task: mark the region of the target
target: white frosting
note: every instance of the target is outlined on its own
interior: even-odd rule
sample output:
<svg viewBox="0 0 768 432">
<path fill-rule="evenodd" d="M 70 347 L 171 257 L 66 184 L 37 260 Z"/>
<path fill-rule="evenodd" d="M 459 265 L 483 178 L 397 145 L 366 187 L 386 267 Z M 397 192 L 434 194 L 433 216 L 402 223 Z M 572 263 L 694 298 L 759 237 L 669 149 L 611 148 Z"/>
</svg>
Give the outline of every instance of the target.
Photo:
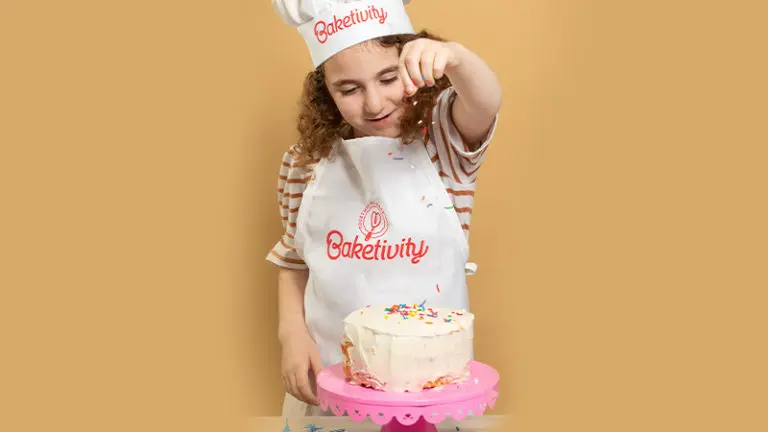
<svg viewBox="0 0 768 432">
<path fill-rule="evenodd" d="M 471 359 L 474 315 L 462 309 L 428 308 L 417 305 L 384 306 L 374 305 L 353 312 L 345 320 L 345 326 L 348 360 L 345 365 L 354 382 L 366 384 L 385 391 L 399 392 L 406 391 L 420 391 L 424 388 L 464 380 L 468 375 L 468 364 Z"/>
</svg>

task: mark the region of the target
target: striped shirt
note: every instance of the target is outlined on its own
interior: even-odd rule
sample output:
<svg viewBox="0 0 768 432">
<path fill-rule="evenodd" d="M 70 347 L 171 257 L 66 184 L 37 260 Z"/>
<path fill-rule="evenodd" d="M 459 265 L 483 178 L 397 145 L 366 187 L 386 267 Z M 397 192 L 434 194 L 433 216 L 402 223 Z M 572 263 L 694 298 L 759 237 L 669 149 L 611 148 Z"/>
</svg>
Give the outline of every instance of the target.
<svg viewBox="0 0 768 432">
<path fill-rule="evenodd" d="M 448 88 L 440 94 L 432 113 L 433 124 L 429 126 L 429 138 L 425 145 L 432 162 L 453 202 L 456 211 L 467 239 L 469 235 L 476 182 L 479 170 L 496 127 L 498 116 L 494 121 L 489 134 L 475 151 L 469 151 L 452 120 L 451 107 L 456 94 L 454 88 Z M 304 191 L 317 163 L 313 163 L 300 167 L 294 165 L 296 158 L 295 149 L 291 148 L 283 157 L 279 173 L 277 194 L 284 233 L 267 256 L 267 260 L 281 267 L 296 269 L 308 269 L 296 250 L 294 240 L 296 229 L 296 222 Z"/>
</svg>

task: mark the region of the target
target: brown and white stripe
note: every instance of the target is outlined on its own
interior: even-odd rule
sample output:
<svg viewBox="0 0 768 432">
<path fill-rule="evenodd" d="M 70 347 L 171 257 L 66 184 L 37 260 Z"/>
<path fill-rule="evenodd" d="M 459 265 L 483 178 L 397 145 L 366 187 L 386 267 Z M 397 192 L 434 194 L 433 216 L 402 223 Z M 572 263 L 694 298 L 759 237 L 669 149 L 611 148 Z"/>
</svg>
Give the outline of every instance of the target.
<svg viewBox="0 0 768 432">
<path fill-rule="evenodd" d="M 311 178 L 316 162 L 302 167 L 293 166 L 296 159 L 295 151 L 292 147 L 283 157 L 278 177 L 277 190 L 277 196 L 284 233 L 269 253 L 268 260 L 279 266 L 296 269 L 307 269 L 306 264 L 296 250 L 294 239 L 298 212 L 307 183 Z"/>
</svg>

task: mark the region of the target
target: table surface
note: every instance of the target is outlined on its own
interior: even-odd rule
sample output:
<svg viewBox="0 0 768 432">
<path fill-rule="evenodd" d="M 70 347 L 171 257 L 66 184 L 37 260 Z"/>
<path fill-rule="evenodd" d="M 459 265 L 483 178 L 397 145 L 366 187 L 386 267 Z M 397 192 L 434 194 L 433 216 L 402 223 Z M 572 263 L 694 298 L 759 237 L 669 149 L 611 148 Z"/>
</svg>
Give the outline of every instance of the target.
<svg viewBox="0 0 768 432">
<path fill-rule="evenodd" d="M 288 425 L 291 432 L 313 432 L 306 426 L 311 425 L 318 427 L 314 432 L 331 432 L 335 430 L 350 432 L 378 432 L 382 427 L 367 419 L 361 422 L 357 422 L 346 417 L 322 416 L 324 417 L 304 417 L 288 419 Z M 496 415 L 486 415 L 477 417 L 468 417 L 461 421 L 457 421 L 449 417 L 438 425 L 438 432 L 456 432 L 458 427 L 458 432 L 487 432 L 501 430 L 500 426 L 504 420 L 504 416 Z M 283 417 L 256 417 L 249 420 L 247 432 L 283 432 L 287 420 Z"/>
</svg>

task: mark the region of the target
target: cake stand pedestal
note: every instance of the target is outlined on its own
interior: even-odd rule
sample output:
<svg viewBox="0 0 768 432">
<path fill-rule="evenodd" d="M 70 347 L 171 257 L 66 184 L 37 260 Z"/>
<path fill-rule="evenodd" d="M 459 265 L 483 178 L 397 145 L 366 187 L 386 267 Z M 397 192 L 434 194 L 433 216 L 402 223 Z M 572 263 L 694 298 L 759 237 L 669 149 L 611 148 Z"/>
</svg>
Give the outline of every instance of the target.
<svg viewBox="0 0 768 432">
<path fill-rule="evenodd" d="M 346 381 L 341 362 L 321 371 L 317 377 L 317 393 L 320 406 L 324 410 L 330 409 L 335 416 L 342 416 L 345 412 L 353 421 L 362 422 L 367 417 L 377 424 L 382 426 L 381 432 L 437 432 L 436 425 L 449 416 L 460 422 L 469 415 L 481 415 L 488 407 L 493 408 L 498 396 L 499 375 L 494 368 L 473 360 L 470 364 L 470 376 L 465 382 L 417 392 L 394 393 L 381 391 L 350 384 Z"/>
</svg>

